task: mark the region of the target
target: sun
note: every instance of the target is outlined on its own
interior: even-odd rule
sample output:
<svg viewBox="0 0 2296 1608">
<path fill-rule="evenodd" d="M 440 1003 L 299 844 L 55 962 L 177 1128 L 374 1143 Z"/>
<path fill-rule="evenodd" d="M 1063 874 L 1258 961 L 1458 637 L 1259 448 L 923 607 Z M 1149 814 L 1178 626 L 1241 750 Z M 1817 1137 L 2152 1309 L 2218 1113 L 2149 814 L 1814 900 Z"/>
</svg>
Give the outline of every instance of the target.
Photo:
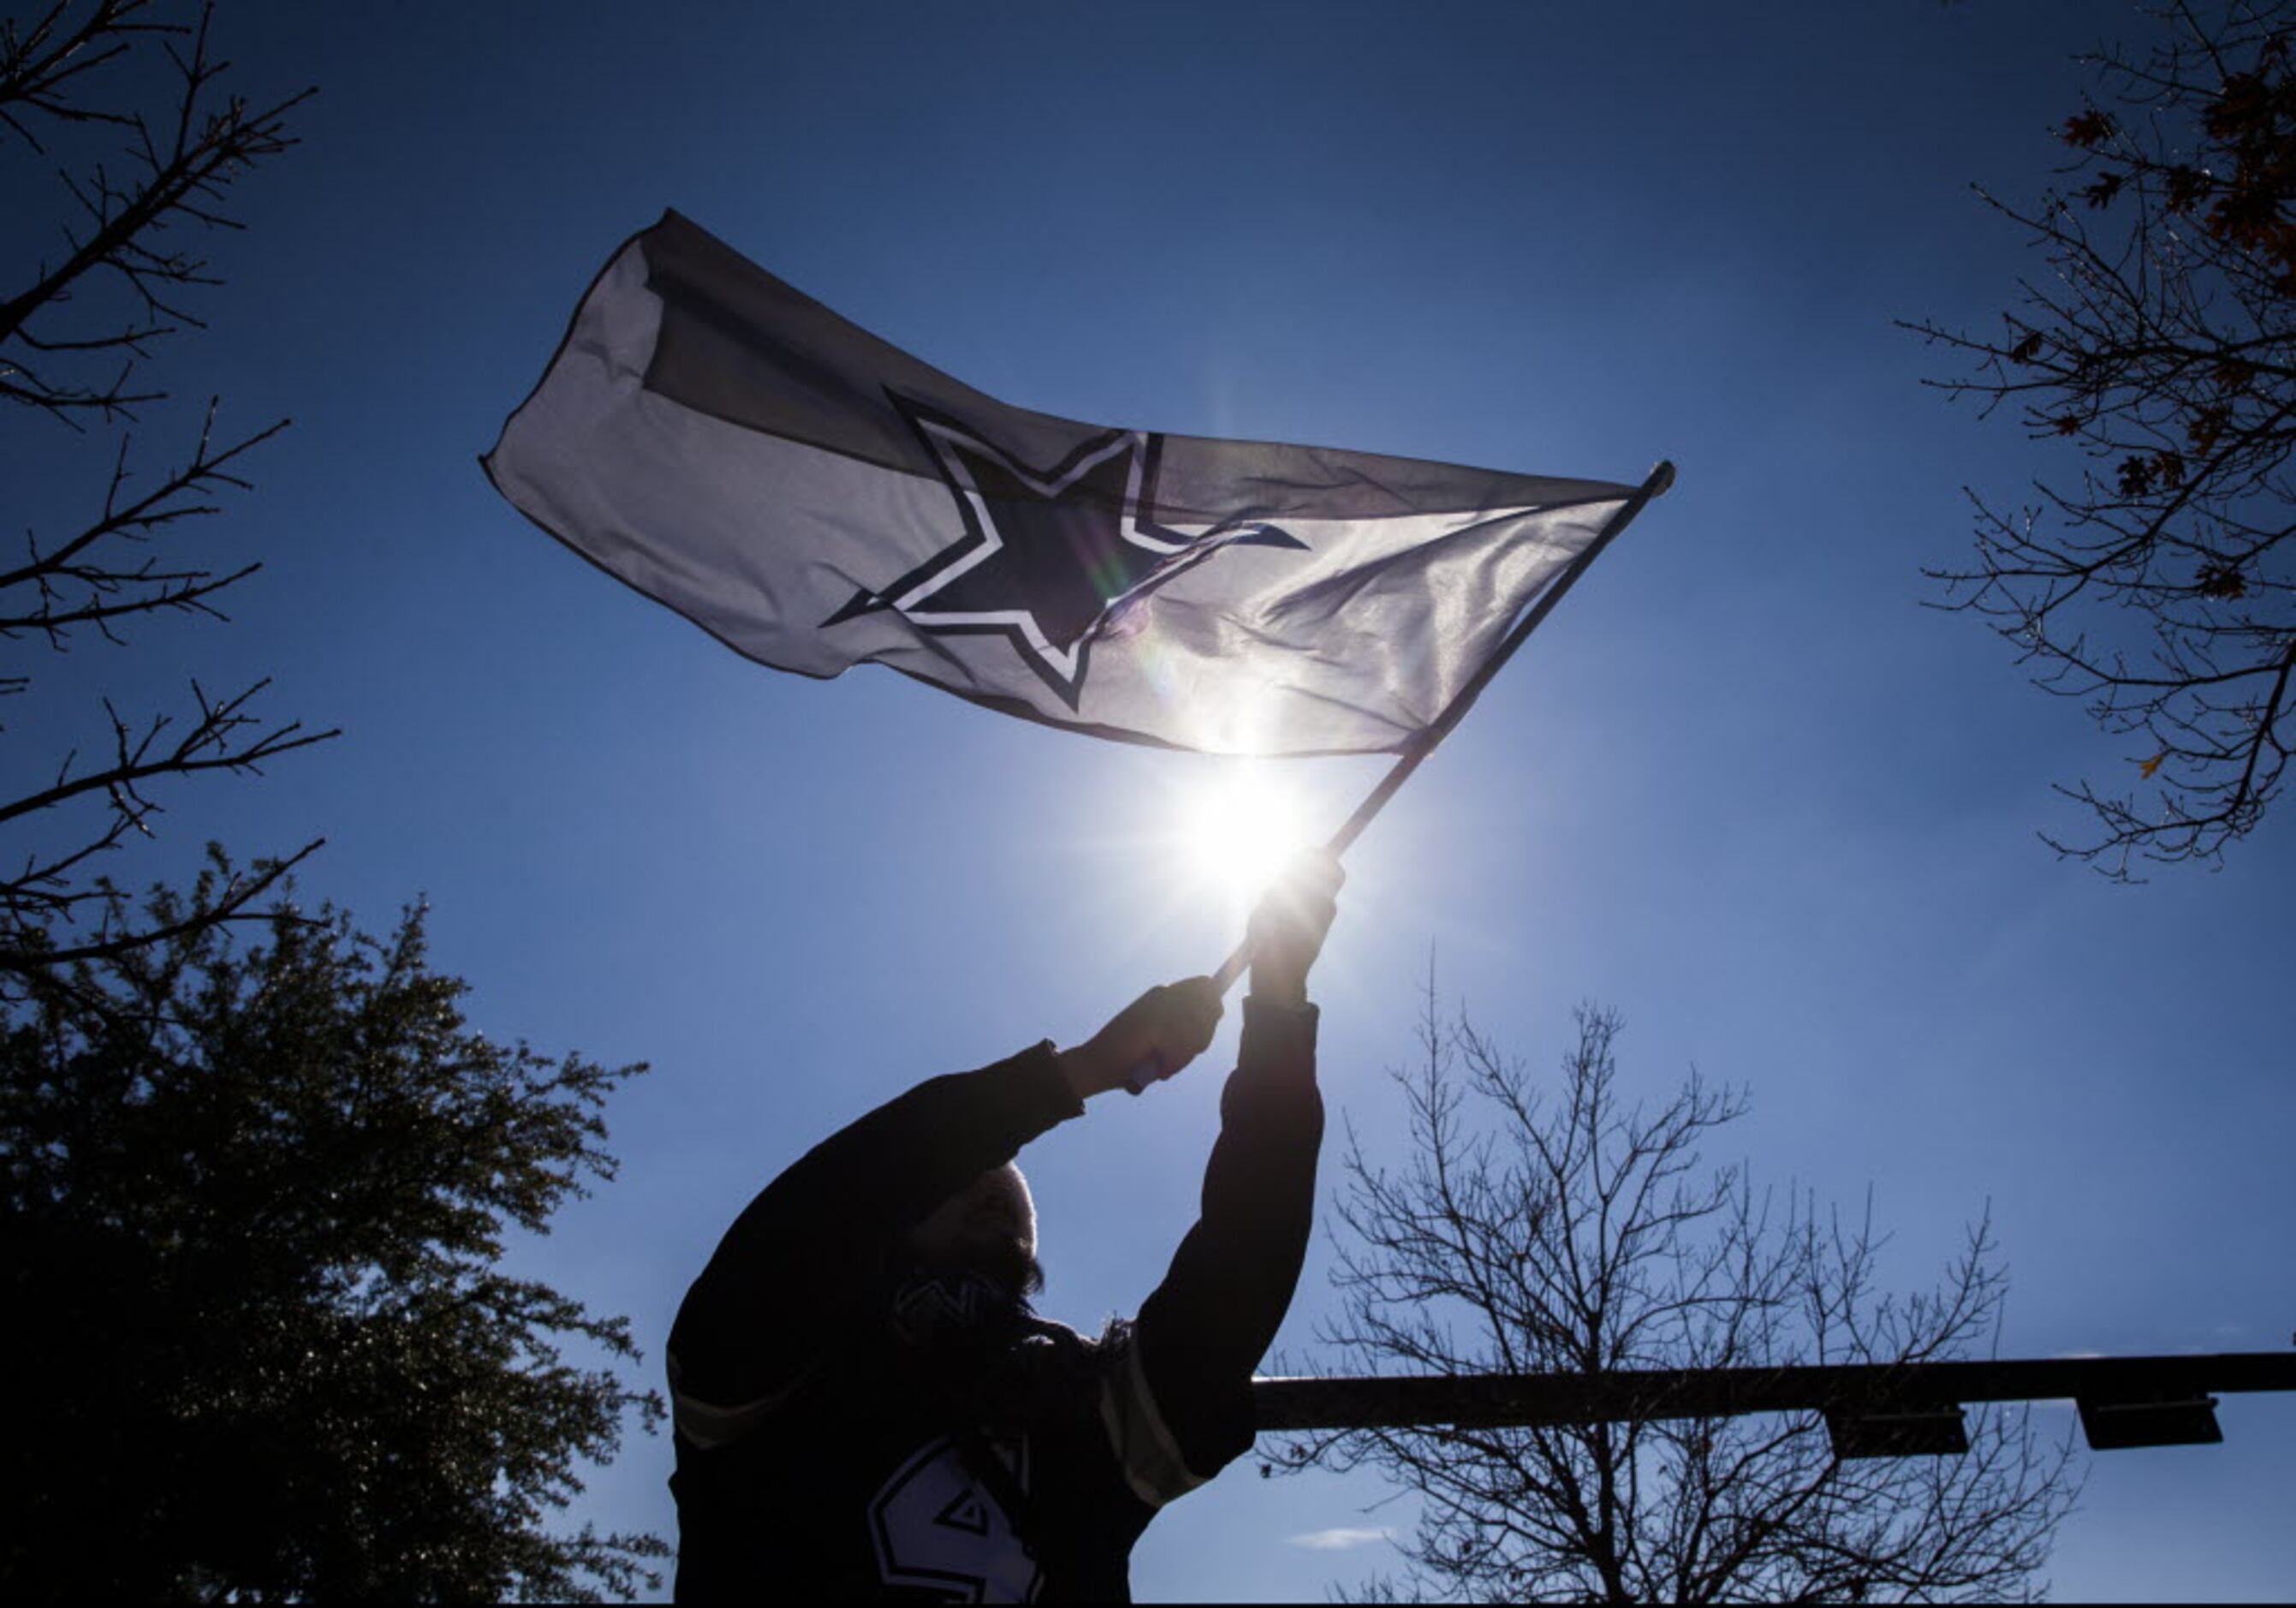
<svg viewBox="0 0 2296 1608">
<path fill-rule="evenodd" d="M 1260 766 L 1242 765 L 1224 772 L 1193 792 L 1185 813 L 1184 828 L 1187 856 L 1195 881 L 1234 904 L 1248 907 L 1267 888 L 1295 854 L 1313 843 L 1308 816 L 1297 793 Z"/>
</svg>

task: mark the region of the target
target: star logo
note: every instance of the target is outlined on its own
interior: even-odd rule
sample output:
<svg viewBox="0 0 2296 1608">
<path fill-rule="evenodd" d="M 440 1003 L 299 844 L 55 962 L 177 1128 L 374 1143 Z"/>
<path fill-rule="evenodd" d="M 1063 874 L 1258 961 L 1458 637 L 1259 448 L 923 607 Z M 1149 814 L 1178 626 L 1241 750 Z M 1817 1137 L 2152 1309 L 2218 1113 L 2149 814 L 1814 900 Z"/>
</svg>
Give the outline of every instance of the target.
<svg viewBox="0 0 2296 1608">
<path fill-rule="evenodd" d="M 894 610 L 922 630 L 941 635 L 984 634 L 1004 636 L 1025 664 L 1073 711 L 1078 707 L 1094 643 L 1137 600 L 1226 547 L 1245 545 L 1305 549 L 1306 544 L 1271 525 L 1238 514 L 1193 536 L 1156 523 L 1152 516 L 1163 437 L 1149 432 L 1113 430 L 1086 439 L 1050 468 L 1029 466 L 968 426 L 919 402 L 888 393 L 931 454 L 955 502 L 962 535 L 906 574 L 876 591 L 862 590 L 823 623 L 826 627 L 881 610 Z"/>
</svg>

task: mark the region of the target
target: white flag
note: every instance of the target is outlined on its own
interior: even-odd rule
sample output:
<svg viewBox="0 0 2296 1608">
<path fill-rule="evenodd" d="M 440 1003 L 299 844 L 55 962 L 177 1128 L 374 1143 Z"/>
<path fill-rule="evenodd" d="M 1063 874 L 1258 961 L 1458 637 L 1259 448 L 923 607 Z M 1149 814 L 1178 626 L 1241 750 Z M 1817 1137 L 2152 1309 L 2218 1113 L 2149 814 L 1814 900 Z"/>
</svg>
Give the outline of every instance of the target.
<svg viewBox="0 0 2296 1608">
<path fill-rule="evenodd" d="M 741 652 L 770 667 L 825 678 L 864 661 L 883 664 L 988 707 L 1097 735 L 1220 753 L 1289 754 L 1399 751 L 1438 718 L 1521 618 L 1637 493 L 1629 485 L 1521 475 L 1353 452 L 1103 428 L 1008 406 L 942 374 L 813 302 L 674 212 L 624 245 L 596 279 L 546 372 L 483 463 L 501 493 L 546 530 Z"/>
</svg>

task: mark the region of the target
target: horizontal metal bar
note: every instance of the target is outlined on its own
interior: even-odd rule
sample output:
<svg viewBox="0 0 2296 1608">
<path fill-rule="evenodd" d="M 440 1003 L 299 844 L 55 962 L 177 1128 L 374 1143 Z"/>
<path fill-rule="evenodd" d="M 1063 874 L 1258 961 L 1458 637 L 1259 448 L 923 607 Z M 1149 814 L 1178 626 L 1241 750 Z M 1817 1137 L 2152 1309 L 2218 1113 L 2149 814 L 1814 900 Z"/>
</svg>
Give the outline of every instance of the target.
<svg viewBox="0 0 2296 1608">
<path fill-rule="evenodd" d="M 1258 1379 L 1252 1386 L 1258 1426 L 1269 1431 L 1450 1425 L 1464 1427 L 1535 1426 L 1855 1408 L 1879 1403 L 1942 1405 L 2077 1398 L 2131 1402 L 2236 1392 L 2296 1391 L 2296 1352 L 2166 1356 L 1511 1375 Z"/>
</svg>

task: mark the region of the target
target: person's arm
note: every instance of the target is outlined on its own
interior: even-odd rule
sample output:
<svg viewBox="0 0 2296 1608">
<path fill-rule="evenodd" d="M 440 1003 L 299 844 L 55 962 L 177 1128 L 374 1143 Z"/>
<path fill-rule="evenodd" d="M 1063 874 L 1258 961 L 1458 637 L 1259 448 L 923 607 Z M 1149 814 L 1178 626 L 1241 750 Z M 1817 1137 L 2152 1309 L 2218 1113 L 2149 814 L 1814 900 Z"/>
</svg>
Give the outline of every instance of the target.
<svg viewBox="0 0 2296 1608">
<path fill-rule="evenodd" d="M 704 1447 L 736 1438 L 808 1374 L 833 1329 L 823 1318 L 862 1297 L 895 1243 L 940 1204 L 1056 1123 L 1080 1113 L 1083 1095 L 1099 1092 L 1143 1056 L 1157 1055 L 1177 1070 L 1207 1046 L 1219 1015 L 1218 996 L 1207 978 L 1149 989 L 1082 1046 L 1057 1053 L 1048 1042 L 985 1069 L 932 1079 L 872 1112 L 819 1144 L 773 1181 L 738 1217 L 683 1301 L 670 1335 L 668 1355 L 680 1432 Z"/>
<path fill-rule="evenodd" d="M 1309 864 L 1264 901 L 1253 922 L 1253 980 L 1237 1066 L 1222 1092 L 1222 1128 L 1206 1170 L 1198 1220 L 1185 1237 L 1164 1279 L 1141 1309 L 1128 1348 L 1103 1390 L 1103 1418 L 1131 1487 L 1143 1500 L 1156 1506 L 1210 1478 L 1254 1440 L 1250 1378 L 1282 1323 L 1296 1285 L 1310 1233 L 1324 1111 L 1315 1076 L 1317 1011 L 1306 998 L 1305 980 L 1332 916 L 1339 867 L 1328 859 Z"/>
<path fill-rule="evenodd" d="M 983 1173 L 1011 1160 L 1025 1143 L 1082 1109 L 1059 1056 L 1049 1041 L 976 1071 L 935 1077 L 881 1106 L 820 1144 L 769 1184 L 736 1218 L 682 1303 L 668 1344 L 682 1427 L 703 1445 L 728 1439 L 805 1376 L 828 1332 L 821 1320 L 857 1299 L 879 1273 L 889 1246 L 936 1207 Z"/>
</svg>

